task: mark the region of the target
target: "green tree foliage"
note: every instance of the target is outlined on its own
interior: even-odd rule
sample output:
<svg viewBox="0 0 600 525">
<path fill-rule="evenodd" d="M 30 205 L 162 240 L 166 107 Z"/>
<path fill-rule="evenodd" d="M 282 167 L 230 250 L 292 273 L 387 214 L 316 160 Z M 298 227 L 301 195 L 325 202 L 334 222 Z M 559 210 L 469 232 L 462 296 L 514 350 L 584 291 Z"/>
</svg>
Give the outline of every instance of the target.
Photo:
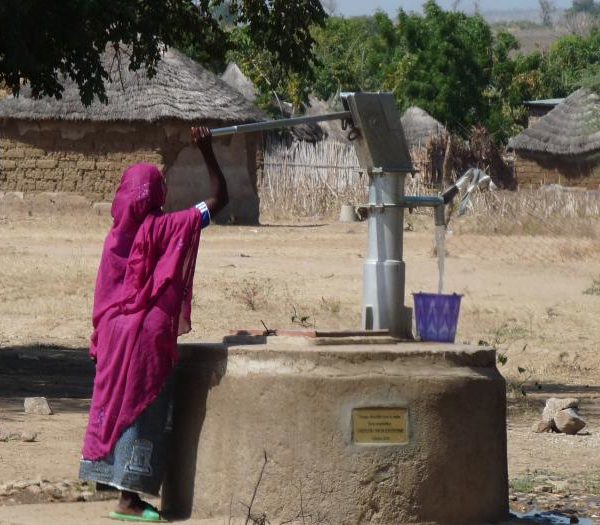
<svg viewBox="0 0 600 525">
<path fill-rule="evenodd" d="M 273 110 L 276 114 L 280 113 L 281 108 L 278 103 L 273 108 L 273 101 L 287 101 L 292 102 L 295 108 L 299 108 L 303 101 L 308 97 L 309 87 L 313 79 L 312 67 L 306 69 L 302 75 L 288 70 L 283 62 L 277 59 L 271 50 L 259 46 L 254 43 L 247 27 L 237 27 L 232 30 L 230 37 L 233 44 L 227 54 L 227 61 L 235 62 L 246 76 L 252 81 L 257 91 L 257 104 L 268 111 Z"/>
<path fill-rule="evenodd" d="M 222 62 L 227 51 L 238 43 L 222 22 L 226 17 L 232 25 L 245 28 L 252 45 L 259 49 L 266 49 L 287 73 L 305 74 L 311 67 L 313 38 L 310 30 L 313 24 L 323 24 L 325 14 L 318 0 L 229 0 L 224 13 L 224 0 L 94 0 L 3 0 L 0 4 L 0 81 L 4 81 L 14 93 L 18 95 L 22 82 L 29 82 L 34 96 L 61 96 L 63 79 L 69 77 L 78 83 L 83 103 L 89 104 L 96 96 L 105 102 L 104 84 L 109 75 L 99 57 L 108 46 L 121 43 L 129 48 L 131 69 L 145 68 L 150 76 L 154 73 L 164 47 L 177 46 L 211 66 Z"/>
<path fill-rule="evenodd" d="M 388 90 L 394 92 L 402 108 L 414 105 L 423 108 L 454 131 L 465 135 L 474 124 L 484 124 L 497 141 L 502 142 L 523 129 L 527 122 L 527 112 L 523 105 L 525 100 L 566 96 L 582 85 L 600 84 L 600 31 L 593 32 L 587 36 L 570 35 L 560 38 L 545 52 L 521 53 L 517 39 L 506 31 L 493 32 L 488 24 L 478 15 L 470 16 L 460 12 L 443 10 L 432 0 L 424 4 L 423 15 L 400 12 L 396 24 L 381 12 L 370 18 L 329 18 L 324 27 L 314 30 L 318 63 L 315 69 L 315 80 L 308 87 L 325 100 L 341 90 Z"/>
<path fill-rule="evenodd" d="M 308 96 L 310 86 L 314 79 L 313 67 L 315 62 L 313 29 L 325 23 L 326 15 L 319 0 L 262 0 L 271 11 L 257 11 L 251 15 L 237 16 L 231 22 L 228 32 L 227 62 L 235 62 L 254 84 L 258 93 L 257 104 L 271 111 L 273 99 L 291 101 L 297 109 Z M 240 12 L 240 0 L 228 0 L 230 13 Z M 256 4 L 256 1 L 244 0 L 249 4 Z"/>
<path fill-rule="evenodd" d="M 480 15 L 468 16 L 461 12 L 446 12 L 431 0 L 424 4 L 424 15 L 408 15 L 402 10 L 399 15 L 398 33 L 402 47 L 406 50 L 401 69 L 404 78 L 399 78 L 396 94 L 403 106 L 417 105 L 435 116 L 453 130 L 460 131 L 486 119 L 488 111 L 484 93 L 490 82 L 493 64 L 492 57 L 493 36 L 490 27 Z"/>
<path fill-rule="evenodd" d="M 520 48 L 518 42 L 512 34 L 505 32 L 501 32 L 496 35 L 492 48 L 492 66 L 490 80 L 488 86 L 484 91 L 488 112 L 485 124 L 499 143 L 506 140 L 519 129 L 518 125 L 526 120 L 526 113 L 522 105 L 523 92 L 514 85 L 514 80 L 520 68 L 519 64 L 511 58 L 511 54 Z"/>
<path fill-rule="evenodd" d="M 545 58 L 545 62 L 541 68 L 547 91 L 552 96 L 566 96 L 581 86 L 584 79 L 600 72 L 600 32 L 596 30 L 587 36 L 569 35 L 557 40 L 550 48 Z"/>
<path fill-rule="evenodd" d="M 512 124 L 518 113 L 513 106 L 521 106 L 520 93 L 511 88 L 512 78 L 518 69 L 510 54 L 519 47 L 516 39 L 508 33 L 501 33 L 495 37 L 487 23 L 479 16 L 469 16 L 460 12 L 443 10 L 432 0 L 424 5 L 424 15 L 400 13 L 396 24 L 382 12 L 371 18 L 329 18 L 325 26 L 315 31 L 317 64 L 313 89 L 320 98 L 329 98 L 338 91 L 365 90 L 386 90 L 394 92 L 403 109 L 414 104 L 423 108 L 454 131 L 467 134 L 471 125 L 488 123 L 499 140 L 503 140 L 513 129 Z M 510 104 L 505 100 L 509 92 L 512 98 Z"/>
<path fill-rule="evenodd" d="M 397 50 L 397 38 L 395 26 L 388 16 L 380 12 L 371 17 L 349 18 L 329 17 L 323 26 L 313 25 L 311 36 L 315 39 L 313 68 L 301 75 L 297 74 L 288 75 L 270 50 L 253 44 L 247 27 L 238 27 L 233 30 L 232 39 L 237 43 L 227 55 L 228 60 L 236 62 L 245 74 L 253 81 L 259 93 L 258 103 L 268 110 L 274 97 L 292 102 L 298 110 L 311 91 L 321 98 L 328 98 L 342 89 L 363 90 L 376 90 L 385 85 L 386 73 L 390 73 L 393 66 L 392 54 Z"/>
<path fill-rule="evenodd" d="M 317 43 L 316 52 L 318 63 L 316 67 L 314 90 L 318 96 L 325 99 L 342 90 L 378 90 L 387 85 L 393 77 L 394 72 L 395 56 L 399 50 L 398 33 L 392 21 L 384 12 L 378 12 L 374 16 L 348 19 L 330 17 L 324 27 L 315 29 L 314 34 Z"/>
</svg>

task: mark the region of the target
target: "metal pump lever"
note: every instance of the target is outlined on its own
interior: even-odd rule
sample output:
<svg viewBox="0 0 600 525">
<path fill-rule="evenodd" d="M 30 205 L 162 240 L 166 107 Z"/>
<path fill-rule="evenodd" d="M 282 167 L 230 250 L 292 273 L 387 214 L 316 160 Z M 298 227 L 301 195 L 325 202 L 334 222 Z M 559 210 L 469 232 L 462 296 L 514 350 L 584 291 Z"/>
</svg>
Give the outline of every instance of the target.
<svg viewBox="0 0 600 525">
<path fill-rule="evenodd" d="M 303 124 L 333 120 L 343 120 L 351 119 L 352 115 L 350 111 L 337 112 L 320 115 L 298 117 L 251 123 L 212 129 L 212 135 L 215 137 L 245 133 L 273 130 L 287 127 L 291 127 Z"/>
</svg>

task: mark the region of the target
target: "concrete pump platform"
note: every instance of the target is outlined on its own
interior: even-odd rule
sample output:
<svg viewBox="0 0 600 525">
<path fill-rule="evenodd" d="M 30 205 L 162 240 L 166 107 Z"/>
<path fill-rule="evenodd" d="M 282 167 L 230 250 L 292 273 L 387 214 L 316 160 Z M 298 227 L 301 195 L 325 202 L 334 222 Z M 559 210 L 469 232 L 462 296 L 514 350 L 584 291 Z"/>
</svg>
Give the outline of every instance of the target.
<svg viewBox="0 0 600 525">
<path fill-rule="evenodd" d="M 425 524 L 466 525 L 501 521 L 508 516 L 505 383 L 496 367 L 495 350 L 486 347 L 394 341 L 387 337 L 306 338 L 276 336 L 268 337 L 231 338 L 224 344 L 181 344 L 181 359 L 177 372 L 172 455 L 163 492 L 163 508 L 197 518 L 246 518 L 250 504 L 252 516 L 265 516 L 269 523 L 376 524 Z"/>
</svg>

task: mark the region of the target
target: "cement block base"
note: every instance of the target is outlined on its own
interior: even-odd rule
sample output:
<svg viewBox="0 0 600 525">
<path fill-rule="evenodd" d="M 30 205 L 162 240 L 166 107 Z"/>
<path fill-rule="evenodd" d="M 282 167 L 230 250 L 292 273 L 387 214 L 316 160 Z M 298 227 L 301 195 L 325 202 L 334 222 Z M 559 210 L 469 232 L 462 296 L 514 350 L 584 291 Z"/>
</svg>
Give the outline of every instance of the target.
<svg viewBox="0 0 600 525">
<path fill-rule="evenodd" d="M 274 338 L 265 344 L 235 346 L 191 344 L 181 346 L 182 360 L 178 370 L 174 425 L 175 441 L 163 492 L 163 508 L 197 518 L 245 518 L 251 502 L 254 516 L 266 516 L 270 523 L 377 524 L 427 524 L 464 525 L 500 521 L 508 516 L 505 382 L 495 367 L 495 352 L 489 348 L 422 343 L 325 345 Z"/>
</svg>

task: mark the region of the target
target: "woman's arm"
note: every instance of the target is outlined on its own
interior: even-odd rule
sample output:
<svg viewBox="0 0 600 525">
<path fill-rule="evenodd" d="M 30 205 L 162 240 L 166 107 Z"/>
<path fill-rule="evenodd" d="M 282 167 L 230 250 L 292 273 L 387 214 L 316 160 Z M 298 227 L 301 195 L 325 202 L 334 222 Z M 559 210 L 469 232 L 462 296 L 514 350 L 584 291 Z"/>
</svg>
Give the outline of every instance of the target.
<svg viewBox="0 0 600 525">
<path fill-rule="evenodd" d="M 205 127 L 193 127 L 191 130 L 192 138 L 202 153 L 206 163 L 211 185 L 211 191 L 212 195 L 204 201 L 212 217 L 216 216 L 227 204 L 229 200 L 226 181 L 215 156 L 212 146 L 212 138 L 211 131 Z"/>
</svg>

